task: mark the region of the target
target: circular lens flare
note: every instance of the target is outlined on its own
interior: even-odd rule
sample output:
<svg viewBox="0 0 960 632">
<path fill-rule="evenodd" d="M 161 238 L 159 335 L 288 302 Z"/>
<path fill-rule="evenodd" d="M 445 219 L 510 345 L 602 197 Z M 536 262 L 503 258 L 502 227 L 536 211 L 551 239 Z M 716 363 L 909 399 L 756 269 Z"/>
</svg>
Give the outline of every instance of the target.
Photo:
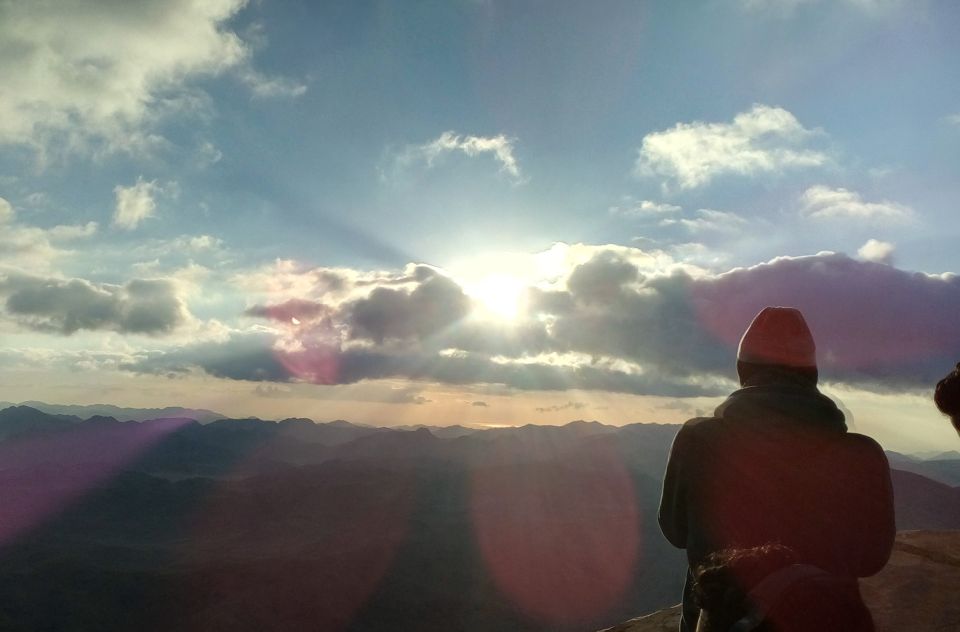
<svg viewBox="0 0 960 632">
<path fill-rule="evenodd" d="M 586 623 L 597 619 L 615 605 L 631 582 L 640 548 L 640 520 L 633 483 L 616 450 L 603 444 L 571 452 L 565 450 L 537 463 L 498 453 L 473 472 L 471 507 L 474 530 L 483 558 L 499 589 L 530 617 L 557 626 Z"/>
</svg>

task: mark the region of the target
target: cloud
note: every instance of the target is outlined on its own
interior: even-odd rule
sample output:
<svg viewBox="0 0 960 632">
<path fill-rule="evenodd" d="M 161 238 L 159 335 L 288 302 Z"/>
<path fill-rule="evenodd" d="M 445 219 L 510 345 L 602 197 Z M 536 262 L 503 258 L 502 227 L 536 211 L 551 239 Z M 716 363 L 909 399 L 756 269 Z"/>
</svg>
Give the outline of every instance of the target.
<svg viewBox="0 0 960 632">
<path fill-rule="evenodd" d="M 11 204 L 4 198 L 0 197 L 0 224 L 5 224 L 14 220 L 15 212 Z"/>
<path fill-rule="evenodd" d="M 452 153 L 458 152 L 470 157 L 489 154 L 500 164 L 500 171 L 518 183 L 524 179 L 514 153 L 514 144 L 517 140 L 502 134 L 488 137 L 458 134 L 452 131 L 445 131 L 437 138 L 421 145 L 411 145 L 394 157 L 394 169 L 403 170 L 415 164 L 421 164 L 430 169 L 443 161 L 445 157 Z"/>
<path fill-rule="evenodd" d="M 944 117 L 944 121 L 950 125 L 960 128 L 960 113 L 957 113 Z"/>
<path fill-rule="evenodd" d="M 822 2 L 824 0 L 740 0 L 741 5 L 748 10 L 772 10 L 780 12 L 784 15 L 789 15 L 799 7 L 805 5 L 814 5 Z M 844 4 L 867 13 L 878 13 L 896 8 L 903 4 L 902 0 L 845 0 Z"/>
<path fill-rule="evenodd" d="M 649 134 L 643 138 L 635 168 L 636 174 L 643 176 L 659 176 L 675 181 L 682 189 L 690 189 L 709 184 L 715 177 L 731 174 L 750 176 L 765 173 L 778 173 L 786 169 L 822 166 L 829 160 L 825 153 L 807 147 L 808 143 L 817 135 L 817 131 L 804 128 L 791 112 L 781 108 L 757 104 L 748 111 L 737 114 L 731 123 L 679 123 L 670 129 Z"/>
<path fill-rule="evenodd" d="M 378 272 L 380 286 L 366 273 L 344 274 L 346 296 L 362 290 L 363 296 L 328 302 L 326 290 L 317 285 L 300 299 L 252 307 L 247 314 L 269 320 L 272 332 L 234 333 L 224 339 L 148 355 L 131 364 L 131 370 L 162 373 L 201 370 L 220 377 L 261 381 L 348 384 L 365 380 L 400 379 L 463 385 L 498 384 L 521 390 L 591 390 L 667 396 L 716 395 L 732 388 L 737 344 L 746 325 L 766 305 L 794 305 L 804 312 L 817 340 L 821 373 L 825 380 L 881 391 L 924 388 L 960 355 L 960 330 L 955 325 L 955 314 L 960 312 L 960 276 L 913 273 L 887 265 L 832 253 L 784 258 L 720 273 L 676 266 L 660 270 L 641 266 L 649 254 L 620 246 L 575 246 L 592 257 L 571 266 L 563 278 L 551 287 L 531 287 L 518 323 L 507 324 L 484 321 L 456 281 L 435 270 L 398 287 L 392 281 L 411 277 L 409 270 L 393 275 Z M 314 281 L 317 270 L 302 270 L 301 274 Z"/>
<path fill-rule="evenodd" d="M 215 377 L 258 382 L 292 382 L 292 374 L 279 359 L 273 349 L 274 337 L 266 332 L 232 334 L 227 341 L 207 341 L 187 345 L 167 351 L 155 351 L 144 353 L 138 358 L 125 364 L 123 368 L 130 371 L 166 375 L 172 377 L 186 374 L 194 370 L 200 370 Z"/>
<path fill-rule="evenodd" d="M 450 279 L 440 275 L 434 275 L 419 284 L 411 291 L 386 287 L 377 287 L 366 297 L 352 302 L 344 307 L 351 338 L 369 340 L 379 344 L 387 340 L 401 340 L 415 337 L 423 339 L 442 332 L 465 317 L 470 309 L 470 301 L 460 286 Z"/>
<path fill-rule="evenodd" d="M 661 226 L 681 225 L 692 233 L 709 232 L 724 232 L 728 233 L 740 231 L 747 223 L 745 219 L 736 213 L 711 209 L 697 209 L 695 218 L 665 219 L 660 222 Z"/>
<path fill-rule="evenodd" d="M 5 2 L 0 5 L 0 75 L 4 76 L 3 96 L 0 100 L 0 144 L 27 145 L 41 152 L 56 148 L 76 149 L 96 147 L 109 151 L 138 149 L 162 142 L 155 130 L 163 116 L 205 109 L 208 97 L 196 87 L 196 80 L 232 71 L 258 95 L 300 94 L 301 90 L 289 81 L 262 76 L 251 67 L 252 50 L 230 27 L 230 21 L 246 4 L 246 0 L 130 0 L 119 4 L 91 2 Z"/>
<path fill-rule="evenodd" d="M 58 279 L 16 274 L 0 275 L 0 295 L 5 295 L 5 312 L 20 325 L 39 331 L 69 335 L 81 330 L 98 330 L 155 335 L 169 333 L 188 320 L 190 315 L 173 282 L 166 280 L 134 279 L 123 285 L 99 284 L 82 279 Z"/>
<path fill-rule="evenodd" d="M 668 396 L 696 396 L 721 394 L 717 386 L 675 382 L 656 375 L 638 375 L 594 366 L 564 367 L 539 364 L 500 363 L 481 353 L 436 354 L 422 350 L 392 350 L 381 348 L 336 346 L 324 344 L 306 345 L 294 350 L 277 349 L 272 335 L 261 334 L 234 336 L 227 341 L 199 343 L 164 352 L 154 352 L 123 367 L 133 372 L 178 375 L 200 370 L 216 377 L 241 380 L 283 382 L 299 381 L 320 384 L 351 384 L 366 380 L 402 378 L 419 381 L 461 385 L 486 384 L 502 384 L 515 389 L 557 391 L 570 389 L 599 390 L 639 394 L 662 394 Z"/>
<path fill-rule="evenodd" d="M 648 200 L 636 201 L 628 198 L 623 205 L 610 207 L 609 212 L 612 214 L 628 217 L 635 217 L 639 218 L 656 217 L 676 213 L 682 210 L 682 207 L 666 203 L 660 203 Z"/>
<path fill-rule="evenodd" d="M 867 261 L 858 261 L 841 254 L 822 253 L 814 256 L 790 258 L 785 256 L 751 268 L 741 268 L 694 283 L 690 293 L 704 328 L 729 348 L 735 348 L 745 323 L 765 305 L 792 305 L 802 310 L 816 338 L 821 375 L 833 381 L 876 389 L 927 388 L 937 380 L 943 366 L 951 366 L 960 355 L 960 329 L 956 328 L 955 315 L 960 307 L 960 277 L 954 274 L 932 275 L 904 271 L 888 265 Z"/>
<path fill-rule="evenodd" d="M 816 185 L 807 189 L 801 197 L 801 212 L 808 217 L 815 219 L 835 219 L 882 220 L 898 222 L 906 221 L 913 217 L 914 213 L 910 207 L 889 201 L 875 202 L 864 202 L 859 193 L 842 188 L 832 189 L 822 185 Z"/>
<path fill-rule="evenodd" d="M 126 230 L 131 230 L 137 227 L 141 221 L 154 216 L 156 205 L 154 196 L 162 190 L 155 181 L 145 181 L 139 176 L 137 182 L 129 187 L 118 185 L 114 188 L 116 202 L 113 220 L 114 225 Z"/>
<path fill-rule="evenodd" d="M 275 398 L 290 397 L 292 393 L 291 387 L 283 385 L 263 384 L 258 384 L 253 391 L 256 396 L 268 398 Z"/>
<path fill-rule="evenodd" d="M 68 252 L 56 244 L 92 236 L 98 230 L 98 224 L 92 221 L 79 225 L 57 225 L 47 229 L 25 225 L 16 221 L 16 210 L 5 198 L 0 198 L 0 260 L 0 264 L 8 263 L 20 268 L 29 268 L 35 271 L 48 268 L 54 260 Z"/>
<path fill-rule="evenodd" d="M 283 77 L 273 77 L 265 75 L 248 66 L 241 70 L 238 76 L 241 81 L 250 88 L 254 95 L 259 98 L 298 97 L 306 93 L 307 86 L 298 81 Z"/>
<path fill-rule="evenodd" d="M 892 243 L 881 241 L 874 239 L 869 239 L 857 252 L 858 256 L 865 260 L 879 263 L 892 264 L 893 255 L 895 248 Z"/>
<path fill-rule="evenodd" d="M 300 299 L 290 299 L 282 303 L 267 305 L 256 305 L 247 309 L 244 314 L 248 316 L 265 318 L 291 324 L 298 324 L 316 319 L 331 312 L 330 308 L 323 304 L 315 301 Z"/>
<path fill-rule="evenodd" d="M 538 407 L 534 409 L 539 413 L 556 412 L 567 410 L 580 410 L 586 408 L 586 403 L 570 401 L 561 405 L 554 405 L 546 407 Z"/>
<path fill-rule="evenodd" d="M 638 281 L 642 278 L 637 267 L 620 257 L 615 252 L 599 252 L 593 259 L 576 267 L 567 280 L 568 293 L 576 302 L 592 304 L 614 301 L 623 296 L 627 285 Z M 557 311 L 567 311 L 562 309 Z"/>
<path fill-rule="evenodd" d="M 217 163 L 223 158 L 223 153 L 211 141 L 202 141 L 195 150 L 194 160 L 199 167 L 204 168 L 208 167 Z"/>
<path fill-rule="evenodd" d="M 82 225 L 58 225 L 46 231 L 50 238 L 56 240 L 69 240 L 88 237 L 93 235 L 97 232 L 98 226 L 97 222 L 90 221 Z"/>
</svg>

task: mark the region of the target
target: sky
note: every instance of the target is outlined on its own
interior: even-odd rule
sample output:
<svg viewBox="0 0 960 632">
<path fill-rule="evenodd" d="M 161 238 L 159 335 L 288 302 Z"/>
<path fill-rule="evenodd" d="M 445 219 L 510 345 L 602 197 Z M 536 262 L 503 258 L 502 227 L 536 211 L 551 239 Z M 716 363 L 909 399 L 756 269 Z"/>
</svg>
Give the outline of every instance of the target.
<svg viewBox="0 0 960 632">
<path fill-rule="evenodd" d="M 674 422 L 709 413 L 736 386 L 736 344 L 753 315 L 768 304 L 800 307 L 817 341 L 821 388 L 844 406 L 851 426 L 902 452 L 947 449 L 957 438 L 931 404 L 932 387 L 960 358 L 957 201 L 960 197 L 960 6 L 950 0 L 692 0 L 688 2 L 447 0 L 432 2 L 278 2 L 233 0 L 2 1 L 0 15 L 0 400 L 211 408 L 233 416 L 344 418 L 361 423 L 507 425 L 593 419 L 609 423 Z"/>
</svg>

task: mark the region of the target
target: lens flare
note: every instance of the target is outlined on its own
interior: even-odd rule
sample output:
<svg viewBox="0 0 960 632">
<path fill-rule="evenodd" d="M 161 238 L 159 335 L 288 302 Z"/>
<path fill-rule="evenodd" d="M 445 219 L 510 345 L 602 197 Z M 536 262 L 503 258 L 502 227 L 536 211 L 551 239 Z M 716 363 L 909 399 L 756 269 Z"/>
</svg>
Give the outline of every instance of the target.
<svg viewBox="0 0 960 632">
<path fill-rule="evenodd" d="M 134 460 L 146 450 L 168 435 L 194 422 L 188 419 L 160 419 L 147 422 L 111 422 L 102 424 L 84 423 L 56 435 L 9 440 L 0 444 L 0 537 L 0 547 L 7 545 L 17 537 L 49 520 L 67 509 Z"/>
<path fill-rule="evenodd" d="M 240 483 L 223 481 L 212 491 L 196 517 L 179 561 L 192 570 L 188 591 L 192 599 L 210 605 L 193 613 L 185 629 L 198 631 L 217 629 L 300 630 L 346 630 L 384 581 L 408 533 L 409 517 L 416 492 L 413 472 L 408 468 L 371 468 L 367 464 L 333 463 L 248 479 Z"/>
<path fill-rule="evenodd" d="M 499 589 L 530 617 L 552 625 L 568 625 L 595 620 L 615 605 L 630 583 L 640 549 L 640 517 L 631 478 L 613 446 L 597 444 L 589 448 L 554 454 L 552 459 L 532 462 L 496 453 L 473 474 L 471 503 L 473 526 L 483 558 Z"/>
</svg>

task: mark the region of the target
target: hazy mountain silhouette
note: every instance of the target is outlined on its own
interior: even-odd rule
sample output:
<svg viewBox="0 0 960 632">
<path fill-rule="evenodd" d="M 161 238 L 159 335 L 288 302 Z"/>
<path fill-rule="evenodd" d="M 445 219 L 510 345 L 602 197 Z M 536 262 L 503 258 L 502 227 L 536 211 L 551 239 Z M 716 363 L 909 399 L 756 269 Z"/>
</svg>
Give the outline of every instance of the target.
<svg viewBox="0 0 960 632">
<path fill-rule="evenodd" d="M 960 457 L 955 456 L 956 452 L 937 453 L 928 459 L 924 459 L 903 455 L 895 452 L 887 451 L 888 459 L 892 468 L 915 473 L 950 486 L 960 486 Z"/>
<path fill-rule="evenodd" d="M 27 406 L 11 406 L 0 411 L 0 440 L 37 433 L 61 431 L 81 422 L 80 418 L 72 416 L 48 414 Z"/>
<path fill-rule="evenodd" d="M 960 529 L 960 488 L 949 486 L 914 473 L 893 469 L 891 473 L 893 483 L 897 525 L 898 530 L 931 529 Z"/>
<path fill-rule="evenodd" d="M 0 630 L 386 630 L 579 630 L 596 629 L 676 602 L 683 579 L 684 555 L 666 543 L 655 524 L 660 478 L 677 425 L 645 424 L 612 427 L 593 422 L 471 430 L 373 428 L 340 421 L 225 419 L 206 424 L 177 417 L 126 423 L 111 417 L 63 418 L 22 407 L 0 411 L 0 437 L 0 492 L 0 558 Z M 893 472 L 899 521 L 906 528 L 960 528 L 956 489 L 909 472 Z"/>
<path fill-rule="evenodd" d="M 147 408 L 120 407 L 107 404 L 79 405 L 68 405 L 52 404 L 36 401 L 25 401 L 20 404 L 51 414 L 75 416 L 81 419 L 86 419 L 92 416 L 100 416 L 113 417 L 122 421 L 132 420 L 141 421 L 162 418 L 188 418 L 204 423 L 228 417 L 220 413 L 204 409 L 195 409 L 179 407 Z M 0 402 L 0 408 L 17 405 L 12 403 Z"/>
</svg>

